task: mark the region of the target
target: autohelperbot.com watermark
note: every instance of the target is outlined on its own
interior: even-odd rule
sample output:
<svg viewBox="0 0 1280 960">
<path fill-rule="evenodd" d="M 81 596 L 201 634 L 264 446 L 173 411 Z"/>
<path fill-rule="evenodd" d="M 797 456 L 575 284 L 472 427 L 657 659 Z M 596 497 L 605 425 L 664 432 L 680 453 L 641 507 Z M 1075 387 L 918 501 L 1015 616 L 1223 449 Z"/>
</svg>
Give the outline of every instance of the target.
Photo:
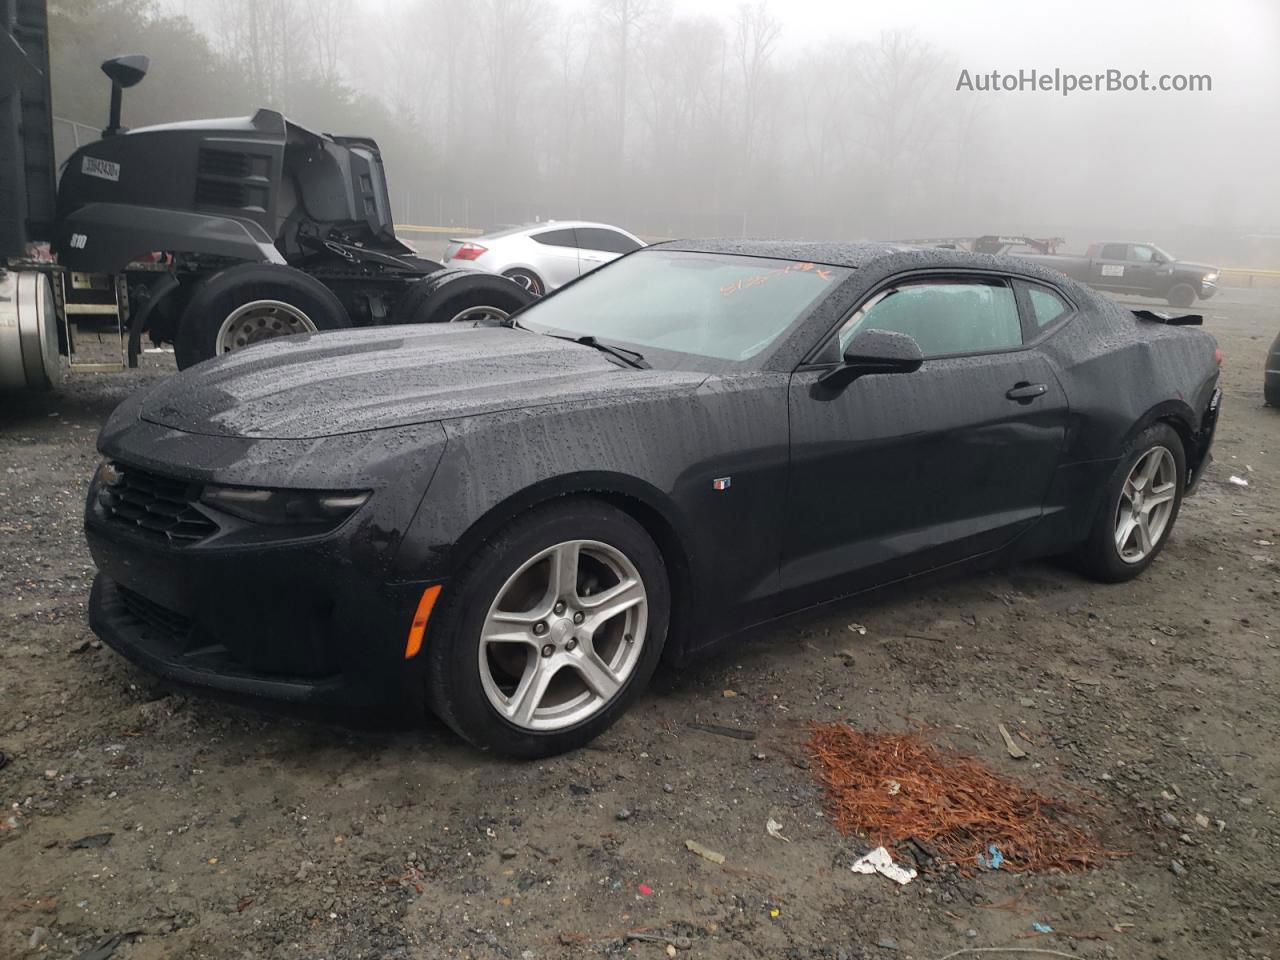
<svg viewBox="0 0 1280 960">
<path fill-rule="evenodd" d="M 961 68 L 955 91 L 986 92 L 1022 92 L 1055 93 L 1065 96 L 1078 92 L 1168 92 L 1205 93 L 1213 91 L 1212 75 L 1207 74 L 1177 73 L 1152 73 L 1146 70 L 1136 72 L 1114 69 L 1090 73 L 1077 73 L 1056 68 L 1052 70 L 1022 69 L 1015 71 L 972 71 Z"/>
</svg>

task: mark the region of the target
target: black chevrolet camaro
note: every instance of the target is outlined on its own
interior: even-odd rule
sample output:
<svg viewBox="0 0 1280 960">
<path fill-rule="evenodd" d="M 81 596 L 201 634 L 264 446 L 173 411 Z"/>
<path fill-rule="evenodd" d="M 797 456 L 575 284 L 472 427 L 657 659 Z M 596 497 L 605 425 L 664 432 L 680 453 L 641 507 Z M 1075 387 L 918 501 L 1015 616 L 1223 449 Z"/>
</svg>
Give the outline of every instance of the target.
<svg viewBox="0 0 1280 960">
<path fill-rule="evenodd" d="M 423 703 L 474 744 L 526 758 L 576 748 L 606 728 L 639 696 L 661 658 L 677 665 L 744 628 L 817 604 L 923 574 L 1059 553 L 1099 581 L 1126 581 L 1146 568 L 1169 538 L 1181 503 L 1207 462 L 1220 400 L 1215 340 L 1189 325 L 1124 308 L 1060 275 L 1016 259 L 878 245 L 714 242 L 661 244 L 622 258 L 532 305 L 502 326 L 397 327 L 285 338 L 199 365 L 123 402 L 103 429 L 86 511 L 86 533 L 98 570 L 89 608 L 93 630 L 128 658 L 174 681 L 233 694 L 362 708 Z"/>
</svg>

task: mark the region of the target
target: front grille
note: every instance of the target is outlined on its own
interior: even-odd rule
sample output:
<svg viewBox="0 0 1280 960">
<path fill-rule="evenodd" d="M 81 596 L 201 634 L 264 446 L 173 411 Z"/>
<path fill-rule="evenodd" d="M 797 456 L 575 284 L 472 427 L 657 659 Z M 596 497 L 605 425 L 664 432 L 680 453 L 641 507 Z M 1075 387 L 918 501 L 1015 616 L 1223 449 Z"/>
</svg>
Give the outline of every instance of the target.
<svg viewBox="0 0 1280 960">
<path fill-rule="evenodd" d="M 196 206 L 242 207 L 247 205 L 247 193 L 246 188 L 242 183 L 215 180 L 201 179 L 197 181 Z"/>
<path fill-rule="evenodd" d="M 130 525 L 156 539 L 179 545 L 196 542 L 218 532 L 218 525 L 193 506 L 200 492 L 198 484 L 165 476 L 122 464 L 114 464 L 115 482 L 100 485 L 97 498 L 108 518 L 116 522 Z"/>
<path fill-rule="evenodd" d="M 162 633 L 174 638 L 183 638 L 192 630 L 192 623 L 190 619 L 124 587 L 118 587 L 119 597 L 126 610 L 133 619 Z"/>
<path fill-rule="evenodd" d="M 237 178 L 248 176 L 251 171 L 251 161 L 249 156 L 243 153 L 206 148 L 202 148 L 199 153 L 198 173 Z"/>
</svg>

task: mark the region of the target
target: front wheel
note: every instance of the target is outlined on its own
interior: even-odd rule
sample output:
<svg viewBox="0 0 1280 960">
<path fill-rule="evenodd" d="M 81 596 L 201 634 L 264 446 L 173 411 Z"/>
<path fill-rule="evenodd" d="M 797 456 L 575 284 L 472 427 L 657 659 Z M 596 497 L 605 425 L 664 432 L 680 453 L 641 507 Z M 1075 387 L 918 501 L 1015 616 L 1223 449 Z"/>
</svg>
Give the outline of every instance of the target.
<svg viewBox="0 0 1280 960">
<path fill-rule="evenodd" d="M 1167 292 L 1167 302 L 1172 306 L 1179 308 L 1186 308 L 1193 305 L 1197 297 L 1197 290 L 1188 283 L 1178 283 Z"/>
<path fill-rule="evenodd" d="M 644 689 L 657 665 L 666 636 L 670 608 L 667 576 L 661 553 L 642 526 L 628 515 L 600 501 L 583 499 L 534 510 L 485 544 L 446 590 L 446 606 L 428 638 L 428 701 L 436 714 L 465 739 L 480 747 L 520 758 L 542 757 L 581 747 L 613 724 Z"/>
<path fill-rule="evenodd" d="M 1085 575 L 1104 582 L 1123 582 L 1138 576 L 1152 563 L 1170 537 L 1180 508 L 1186 478 L 1185 455 L 1179 435 L 1166 423 L 1156 423 L 1146 428 L 1132 441 L 1109 479 L 1103 499 L 1087 540 L 1077 554 L 1078 565 Z"/>
</svg>

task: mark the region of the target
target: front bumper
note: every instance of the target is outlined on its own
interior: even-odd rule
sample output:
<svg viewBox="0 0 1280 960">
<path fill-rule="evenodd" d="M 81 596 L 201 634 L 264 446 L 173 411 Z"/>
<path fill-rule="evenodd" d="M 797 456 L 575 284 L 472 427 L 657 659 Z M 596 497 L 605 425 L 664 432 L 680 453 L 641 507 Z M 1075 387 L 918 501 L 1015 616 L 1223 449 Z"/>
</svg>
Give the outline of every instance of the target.
<svg viewBox="0 0 1280 960">
<path fill-rule="evenodd" d="M 183 557 L 181 548 L 163 554 L 90 530 L 86 532 L 98 570 L 89 600 L 89 627 L 109 646 L 146 670 L 174 683 L 237 696 L 343 708 L 370 714 L 419 709 L 422 701 L 424 657 L 405 658 L 405 643 L 424 584 L 373 585 L 349 576 L 336 578 L 312 557 L 271 555 L 206 558 Z M 313 561 L 301 577 L 298 563 Z"/>
</svg>

